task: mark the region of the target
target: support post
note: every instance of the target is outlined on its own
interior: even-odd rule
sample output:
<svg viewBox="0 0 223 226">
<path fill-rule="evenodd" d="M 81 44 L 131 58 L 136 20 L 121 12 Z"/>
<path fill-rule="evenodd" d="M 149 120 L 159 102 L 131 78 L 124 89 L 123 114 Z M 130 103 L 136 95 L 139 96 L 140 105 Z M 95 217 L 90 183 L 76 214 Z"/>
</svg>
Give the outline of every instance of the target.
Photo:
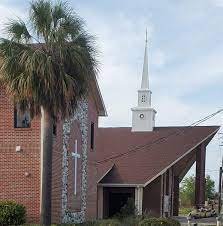
<svg viewBox="0 0 223 226">
<path fill-rule="evenodd" d="M 143 187 L 136 187 L 135 190 L 135 204 L 137 211 L 137 215 L 142 215 L 142 211 L 143 197 Z"/>
<path fill-rule="evenodd" d="M 162 173 L 161 177 L 160 181 L 161 179 L 161 183 L 160 192 L 161 190 L 160 195 L 160 217 L 164 216 L 163 215 L 163 203 L 164 189 L 164 176 Z"/>
<path fill-rule="evenodd" d="M 167 172 L 166 171 L 163 175 L 163 195 L 162 199 L 163 203 L 162 204 L 162 217 L 165 217 L 165 210 L 166 212 L 165 207 L 165 203 L 166 189 L 166 184 L 167 174 L 166 176 Z"/>
<path fill-rule="evenodd" d="M 174 197 L 172 197 L 173 191 L 173 170 L 171 167 L 169 170 L 169 179 L 168 177 L 169 183 L 169 194 L 168 192 L 169 198 L 169 217 L 172 216 L 173 212 L 172 213 L 173 207 L 173 202 L 172 198 Z"/>
<path fill-rule="evenodd" d="M 206 150 L 206 146 L 203 144 L 202 143 L 196 151 L 196 174 L 195 191 L 195 203 L 196 207 L 201 207 L 204 205 L 205 201 L 205 164 Z"/>
<path fill-rule="evenodd" d="M 219 176 L 219 196 L 218 211 L 219 215 L 221 213 L 222 201 L 222 194 L 221 196 L 222 192 L 222 167 L 220 167 Z"/>
<path fill-rule="evenodd" d="M 173 214 L 174 216 L 178 216 L 179 214 L 179 176 L 174 176 L 174 189 L 173 194 L 174 192 L 173 196 L 174 194 L 173 201 Z"/>
</svg>

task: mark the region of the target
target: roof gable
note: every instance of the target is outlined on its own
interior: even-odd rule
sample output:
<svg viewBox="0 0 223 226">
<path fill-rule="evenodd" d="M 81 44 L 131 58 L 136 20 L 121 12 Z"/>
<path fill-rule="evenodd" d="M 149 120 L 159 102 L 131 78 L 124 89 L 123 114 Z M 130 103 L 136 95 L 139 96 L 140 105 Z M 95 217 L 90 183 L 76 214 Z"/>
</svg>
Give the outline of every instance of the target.
<svg viewBox="0 0 223 226">
<path fill-rule="evenodd" d="M 209 142 L 211 138 L 215 135 L 219 128 L 218 126 L 210 126 L 206 127 L 158 127 L 152 132 L 144 132 L 132 133 L 130 128 L 99 128 L 100 139 L 97 152 L 98 152 L 98 157 L 97 159 L 99 168 L 105 164 L 111 162 L 116 165 L 102 181 L 105 183 L 124 184 L 144 184 L 149 183 L 169 167 L 178 161 L 203 142 Z"/>
</svg>

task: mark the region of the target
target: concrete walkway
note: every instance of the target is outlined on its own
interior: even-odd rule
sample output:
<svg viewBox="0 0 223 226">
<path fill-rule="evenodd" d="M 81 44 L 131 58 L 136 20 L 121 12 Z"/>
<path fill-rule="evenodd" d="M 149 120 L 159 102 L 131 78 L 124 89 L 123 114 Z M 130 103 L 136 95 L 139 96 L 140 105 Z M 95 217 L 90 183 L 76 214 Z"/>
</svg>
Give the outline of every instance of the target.
<svg viewBox="0 0 223 226">
<path fill-rule="evenodd" d="M 212 218 L 206 218 L 198 219 L 194 219 L 190 222 L 192 222 L 192 225 L 196 223 L 197 223 L 198 226 L 216 226 L 216 218 L 214 217 Z M 173 218 L 177 220 L 182 224 L 180 225 L 185 226 L 189 225 L 187 223 L 187 218 L 185 217 L 177 216 L 179 217 L 175 217 Z"/>
</svg>

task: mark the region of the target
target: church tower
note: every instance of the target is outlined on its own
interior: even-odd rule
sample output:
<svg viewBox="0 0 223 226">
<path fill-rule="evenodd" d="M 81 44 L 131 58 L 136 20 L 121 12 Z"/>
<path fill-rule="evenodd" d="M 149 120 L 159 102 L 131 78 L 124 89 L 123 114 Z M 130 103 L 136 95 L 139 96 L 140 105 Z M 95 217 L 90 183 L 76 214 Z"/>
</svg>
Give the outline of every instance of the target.
<svg viewBox="0 0 223 226">
<path fill-rule="evenodd" d="M 149 88 L 148 64 L 148 46 L 147 33 L 146 31 L 145 51 L 144 56 L 144 60 L 142 78 L 141 87 L 138 91 L 138 106 L 131 109 L 132 111 L 132 132 L 137 132 L 152 131 L 155 126 L 155 116 L 156 112 L 151 106 L 151 95 L 152 93 Z"/>
</svg>

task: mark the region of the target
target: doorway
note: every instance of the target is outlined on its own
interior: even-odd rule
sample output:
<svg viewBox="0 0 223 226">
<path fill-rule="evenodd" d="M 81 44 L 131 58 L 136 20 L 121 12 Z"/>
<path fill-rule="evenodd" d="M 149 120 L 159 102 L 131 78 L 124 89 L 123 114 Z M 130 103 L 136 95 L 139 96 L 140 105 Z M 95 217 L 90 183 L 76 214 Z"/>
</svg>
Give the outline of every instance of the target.
<svg viewBox="0 0 223 226">
<path fill-rule="evenodd" d="M 135 188 L 104 188 L 104 212 L 104 218 L 112 217 L 117 214 L 120 213 L 121 208 L 126 204 L 127 204 L 128 199 L 131 198 L 135 199 Z"/>
</svg>

